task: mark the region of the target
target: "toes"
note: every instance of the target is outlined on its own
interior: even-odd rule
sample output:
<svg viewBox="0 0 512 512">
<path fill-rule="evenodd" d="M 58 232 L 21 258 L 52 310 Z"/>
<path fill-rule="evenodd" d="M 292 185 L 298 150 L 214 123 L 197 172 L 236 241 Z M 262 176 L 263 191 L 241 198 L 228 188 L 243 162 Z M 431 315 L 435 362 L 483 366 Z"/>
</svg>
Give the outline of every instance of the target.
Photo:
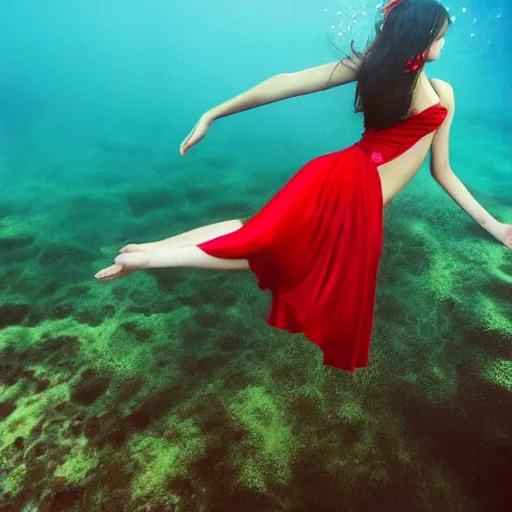
<svg viewBox="0 0 512 512">
<path fill-rule="evenodd" d="M 140 246 L 137 244 L 128 244 L 119 250 L 119 253 L 124 253 L 137 252 L 141 250 Z"/>
<path fill-rule="evenodd" d="M 120 278 L 124 277 L 132 273 L 132 270 L 123 269 L 121 272 L 113 276 L 102 279 L 101 280 L 101 281 L 105 281 L 116 280 Z"/>
<path fill-rule="evenodd" d="M 98 272 L 95 276 L 96 279 L 101 280 L 111 279 L 119 274 L 123 271 L 123 266 L 118 264 L 114 264 Z"/>
<path fill-rule="evenodd" d="M 130 253 L 122 253 L 117 256 L 114 264 L 98 272 L 95 276 L 96 279 L 101 280 L 110 280 L 125 276 L 137 269 L 142 269 L 146 267 L 150 260 L 150 255 L 145 252 L 134 252 Z"/>
</svg>

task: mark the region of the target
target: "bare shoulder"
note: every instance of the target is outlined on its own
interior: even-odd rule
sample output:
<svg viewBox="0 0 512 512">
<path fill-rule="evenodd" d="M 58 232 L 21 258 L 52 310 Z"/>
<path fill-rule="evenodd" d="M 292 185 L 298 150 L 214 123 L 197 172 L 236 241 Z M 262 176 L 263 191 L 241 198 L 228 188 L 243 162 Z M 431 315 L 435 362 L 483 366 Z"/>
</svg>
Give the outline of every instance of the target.
<svg viewBox="0 0 512 512">
<path fill-rule="evenodd" d="M 454 91 L 452 86 L 448 82 L 438 79 L 434 78 L 429 80 L 436 93 L 439 97 L 442 106 L 446 107 L 450 111 L 454 109 L 455 103 Z"/>
</svg>

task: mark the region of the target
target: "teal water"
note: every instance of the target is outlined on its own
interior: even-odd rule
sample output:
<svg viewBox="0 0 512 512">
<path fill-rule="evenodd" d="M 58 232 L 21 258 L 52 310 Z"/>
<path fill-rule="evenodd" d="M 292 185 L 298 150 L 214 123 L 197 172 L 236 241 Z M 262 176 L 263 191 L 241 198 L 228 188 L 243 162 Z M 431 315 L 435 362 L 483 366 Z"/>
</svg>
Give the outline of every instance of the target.
<svg viewBox="0 0 512 512">
<path fill-rule="evenodd" d="M 322 366 L 319 350 L 304 338 L 273 330 L 265 324 L 269 298 L 258 292 L 251 274 L 170 270 L 141 273 L 110 283 L 96 283 L 94 273 L 111 262 L 120 245 L 163 238 L 207 223 L 251 215 L 307 160 L 351 144 L 361 135 L 361 117 L 352 113 L 353 85 L 276 104 L 216 121 L 208 137 L 183 158 L 178 146 L 204 111 L 273 75 L 317 65 L 340 57 L 327 38 L 346 51 L 352 36 L 361 47 L 372 29 L 377 2 L 292 0 L 235 1 L 91 0 L 0 0 L 0 510 L 19 511 L 339 511 L 506 511 L 511 500 L 512 420 L 512 255 L 461 211 L 423 169 L 388 209 L 370 366 L 351 375 Z M 502 221 L 512 223 L 512 95 L 510 2 L 454 1 L 446 4 L 455 18 L 441 60 L 428 66 L 428 74 L 451 82 L 456 92 L 457 109 L 452 138 L 452 167 L 482 205 Z"/>
</svg>

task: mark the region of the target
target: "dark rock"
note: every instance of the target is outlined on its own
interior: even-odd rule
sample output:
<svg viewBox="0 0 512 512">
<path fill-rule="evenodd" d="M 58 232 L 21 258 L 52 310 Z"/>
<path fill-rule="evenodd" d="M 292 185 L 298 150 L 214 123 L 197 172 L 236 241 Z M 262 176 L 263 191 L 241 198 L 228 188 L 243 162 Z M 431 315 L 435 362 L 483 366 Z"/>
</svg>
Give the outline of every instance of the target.
<svg viewBox="0 0 512 512">
<path fill-rule="evenodd" d="M 89 369 L 83 372 L 76 383 L 74 385 L 71 391 L 71 400 L 75 403 L 83 405 L 90 405 L 102 396 L 108 388 L 110 384 L 110 378 L 104 375 L 99 375 L 96 371 Z"/>
<path fill-rule="evenodd" d="M 0 421 L 4 420 L 5 419 L 16 409 L 15 405 L 8 402 L 0 402 Z"/>
</svg>

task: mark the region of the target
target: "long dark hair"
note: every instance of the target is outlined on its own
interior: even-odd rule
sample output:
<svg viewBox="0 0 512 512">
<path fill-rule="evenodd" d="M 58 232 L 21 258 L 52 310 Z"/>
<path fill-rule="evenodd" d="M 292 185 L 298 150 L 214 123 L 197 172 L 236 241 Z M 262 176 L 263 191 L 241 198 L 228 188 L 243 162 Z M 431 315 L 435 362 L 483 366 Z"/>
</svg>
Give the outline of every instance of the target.
<svg viewBox="0 0 512 512">
<path fill-rule="evenodd" d="M 359 66 L 354 104 L 356 112 L 363 112 L 365 127 L 382 128 L 391 126 L 403 120 L 409 113 L 413 91 L 424 65 L 413 71 L 406 72 L 406 62 L 426 51 L 440 35 L 445 27 L 451 24 L 450 16 L 445 7 L 435 0 L 405 0 L 392 8 L 387 15 L 376 24 L 376 36 L 363 52 L 359 53 L 351 42 L 351 48 L 354 56 L 363 59 Z"/>
</svg>

